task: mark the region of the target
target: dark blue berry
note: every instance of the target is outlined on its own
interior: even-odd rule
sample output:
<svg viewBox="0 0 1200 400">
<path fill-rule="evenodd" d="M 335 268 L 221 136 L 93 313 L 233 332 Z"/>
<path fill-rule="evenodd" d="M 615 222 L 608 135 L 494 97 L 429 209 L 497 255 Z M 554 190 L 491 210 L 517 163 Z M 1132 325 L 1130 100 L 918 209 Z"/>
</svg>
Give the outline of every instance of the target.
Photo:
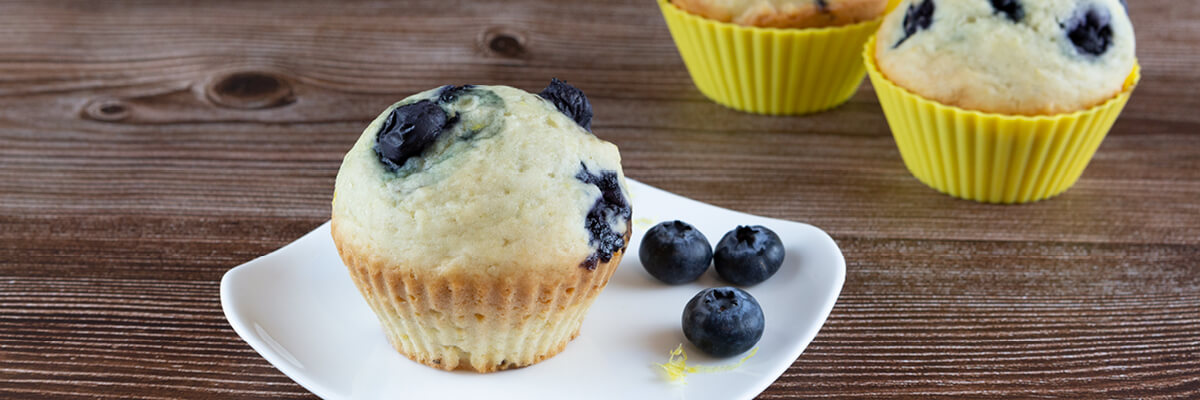
<svg viewBox="0 0 1200 400">
<path fill-rule="evenodd" d="M 1008 19 L 1015 23 L 1019 22 L 1023 19 L 1025 12 L 1019 0 L 990 0 L 993 7 L 996 13 L 1002 13 L 1006 15 Z"/>
<path fill-rule="evenodd" d="M 1082 54 L 1096 56 L 1104 54 L 1110 46 L 1112 41 L 1111 15 L 1107 9 L 1089 6 L 1084 9 L 1078 10 L 1065 24 L 1061 24 L 1077 51 Z"/>
<path fill-rule="evenodd" d="M 442 87 L 439 93 L 438 102 L 442 104 L 454 102 L 458 97 L 461 94 L 475 87 L 469 84 L 460 86 L 448 85 Z"/>
<path fill-rule="evenodd" d="M 591 131 L 590 127 L 593 113 L 590 103 L 584 93 L 577 88 L 555 78 L 543 91 L 539 93 L 539 96 L 553 103 L 558 110 L 576 122 L 587 131 Z"/>
<path fill-rule="evenodd" d="M 423 100 L 395 108 L 388 116 L 377 134 L 374 149 L 379 156 L 382 163 L 390 170 L 394 171 L 401 168 L 409 158 L 419 155 L 426 148 L 435 141 L 448 124 L 447 115 L 443 109 L 429 100 Z"/>
<path fill-rule="evenodd" d="M 828 13 L 830 11 L 829 8 L 828 1 L 826 0 L 816 0 L 815 4 L 820 12 L 824 13 Z"/>
<path fill-rule="evenodd" d="M 923 0 L 918 3 L 915 2 L 911 4 L 906 11 L 902 25 L 904 31 L 904 35 L 892 48 L 896 48 L 919 30 L 924 30 L 929 28 L 932 22 L 935 9 L 935 5 L 933 0 Z"/>
<path fill-rule="evenodd" d="M 714 266 L 719 276 L 730 283 L 746 286 L 758 284 L 773 276 L 781 267 L 785 254 L 785 249 L 778 235 L 764 226 L 739 226 L 725 234 L 719 242 L 714 255 Z"/>
<path fill-rule="evenodd" d="M 631 207 L 621 190 L 617 173 L 613 171 L 600 171 L 594 174 L 587 168 L 585 164 L 581 163 L 581 169 L 574 178 L 588 184 L 596 185 L 601 194 L 587 214 L 584 221 L 585 229 L 590 233 L 589 245 L 596 247 L 596 252 L 588 257 L 581 264 L 581 268 L 594 269 L 599 261 L 608 262 L 614 253 L 623 249 L 626 244 L 624 234 L 615 231 L 612 226 L 623 224 L 628 228 L 631 215 Z"/>
<path fill-rule="evenodd" d="M 658 280 L 668 284 L 679 284 L 695 281 L 707 270 L 712 260 L 713 254 L 711 246 L 705 236 L 691 225 L 681 221 L 660 222 L 645 233 L 639 249 L 639 258 L 647 272 Z"/>
<path fill-rule="evenodd" d="M 741 289 L 730 287 L 703 289 L 686 304 L 682 317 L 682 327 L 685 337 L 700 350 L 717 357 L 728 357 L 742 353 L 752 348 L 762 336 L 765 325 L 765 319 L 760 305 L 753 296 Z"/>
</svg>

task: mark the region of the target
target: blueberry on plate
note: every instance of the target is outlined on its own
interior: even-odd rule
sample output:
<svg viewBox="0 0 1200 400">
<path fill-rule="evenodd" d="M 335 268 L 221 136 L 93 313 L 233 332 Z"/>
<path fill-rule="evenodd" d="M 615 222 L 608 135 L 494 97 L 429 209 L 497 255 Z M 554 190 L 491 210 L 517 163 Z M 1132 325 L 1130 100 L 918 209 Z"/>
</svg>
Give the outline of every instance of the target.
<svg viewBox="0 0 1200 400">
<path fill-rule="evenodd" d="M 744 286 L 754 285 L 765 281 L 778 271 L 783 262 L 785 254 L 784 247 L 778 235 L 769 229 L 762 226 L 739 226 L 725 234 L 717 245 L 714 257 L 714 267 L 721 278 L 731 283 Z"/>
<path fill-rule="evenodd" d="M 742 353 L 752 348 L 763 335 L 765 320 L 761 307 L 754 297 L 744 290 L 732 287 L 720 287 L 702 290 L 686 304 L 682 317 L 682 326 L 684 334 L 689 341 L 702 351 L 716 357 L 728 357 Z"/>
<path fill-rule="evenodd" d="M 713 257 L 713 251 L 706 237 L 691 225 L 681 221 L 677 220 L 659 223 L 647 231 L 642 240 L 639 250 L 639 258 L 647 272 L 657 279 L 668 284 L 680 284 L 695 281 L 708 269 Z"/>
</svg>

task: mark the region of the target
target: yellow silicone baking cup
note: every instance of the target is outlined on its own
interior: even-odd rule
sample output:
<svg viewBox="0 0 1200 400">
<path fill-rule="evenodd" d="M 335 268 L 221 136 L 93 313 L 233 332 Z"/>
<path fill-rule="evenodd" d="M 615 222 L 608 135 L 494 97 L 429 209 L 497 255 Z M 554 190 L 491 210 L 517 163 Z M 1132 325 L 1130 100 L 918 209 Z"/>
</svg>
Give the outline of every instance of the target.
<svg viewBox="0 0 1200 400">
<path fill-rule="evenodd" d="M 1140 77 L 1140 67 L 1136 63 L 1125 83 L 1124 90 L 1115 97 L 1097 106 L 1073 113 L 1042 116 L 1021 116 L 979 112 L 946 105 L 923 98 L 896 85 L 883 76 L 874 59 L 875 40 L 873 36 L 861 49 L 867 71 L 907 169 L 920 181 L 941 192 L 960 198 L 991 203 L 1025 203 L 1045 199 L 1062 193 L 1076 182 L 1127 102 Z"/>
<path fill-rule="evenodd" d="M 715 21 L 691 14 L 664 0 L 658 1 L 668 28 L 694 83 L 705 96 L 720 104 L 737 110 L 762 114 L 781 115 L 810 113 L 830 109 L 848 100 L 860 85 L 865 73 L 859 49 L 881 24 L 882 18 L 845 26 L 823 28 L 791 29 L 750 27 Z"/>
</svg>

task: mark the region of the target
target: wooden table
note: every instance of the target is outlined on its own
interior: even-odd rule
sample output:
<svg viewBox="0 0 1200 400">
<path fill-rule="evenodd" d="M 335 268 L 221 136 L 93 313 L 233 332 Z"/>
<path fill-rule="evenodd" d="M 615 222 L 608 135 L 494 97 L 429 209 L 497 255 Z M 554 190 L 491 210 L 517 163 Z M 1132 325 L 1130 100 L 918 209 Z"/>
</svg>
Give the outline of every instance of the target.
<svg viewBox="0 0 1200 400">
<path fill-rule="evenodd" d="M 500 5 L 474 1 L 404 2 L 10 2 L 0 4 L 0 378 L 0 398 L 309 398 L 313 396 L 273 368 L 232 332 L 218 303 L 218 280 L 226 270 L 293 240 L 328 219 L 332 184 L 342 156 L 369 120 L 388 104 L 411 93 L 446 83 L 503 83 L 535 91 L 557 76 L 585 89 L 595 107 L 594 132 L 620 146 L 628 176 L 683 195 L 737 210 L 811 223 L 831 232 L 845 252 L 849 271 L 840 300 L 816 340 L 762 398 L 819 397 L 852 398 L 941 397 L 1200 398 L 1200 67 L 1200 2 L 1170 0 L 1131 0 L 1145 79 L 1075 188 L 1052 200 L 1021 206 L 985 205 L 944 196 L 922 185 L 906 171 L 868 83 L 840 109 L 808 117 L 763 117 L 731 111 L 705 100 L 690 82 L 654 2 L 646 0 L 613 2 L 520 0 Z"/>
</svg>

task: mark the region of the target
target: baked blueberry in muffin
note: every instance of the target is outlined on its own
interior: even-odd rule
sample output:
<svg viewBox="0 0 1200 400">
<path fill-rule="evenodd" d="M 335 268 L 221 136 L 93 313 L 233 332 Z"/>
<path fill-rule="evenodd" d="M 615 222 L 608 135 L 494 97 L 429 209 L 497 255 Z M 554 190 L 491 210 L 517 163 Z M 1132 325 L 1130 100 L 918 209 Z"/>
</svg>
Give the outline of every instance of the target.
<svg viewBox="0 0 1200 400">
<path fill-rule="evenodd" d="M 889 80 L 923 97 L 962 108 L 1003 114 L 1044 115 L 1073 112 L 1091 107 L 1112 98 L 1121 91 L 1135 61 L 1135 37 L 1124 4 L 1116 0 L 906 0 L 886 18 L 878 33 L 875 56 L 880 69 Z"/>
<path fill-rule="evenodd" d="M 589 132 L 592 110 L 584 93 L 557 79 L 538 95 L 505 86 L 445 86 L 413 95 L 388 108 L 368 126 L 344 159 L 337 177 L 333 207 L 333 237 L 354 281 L 379 318 L 392 345 L 409 358 L 442 369 L 464 368 L 484 372 L 529 365 L 558 353 L 578 332 L 583 316 L 618 265 L 630 235 L 631 206 L 616 147 Z"/>
</svg>

